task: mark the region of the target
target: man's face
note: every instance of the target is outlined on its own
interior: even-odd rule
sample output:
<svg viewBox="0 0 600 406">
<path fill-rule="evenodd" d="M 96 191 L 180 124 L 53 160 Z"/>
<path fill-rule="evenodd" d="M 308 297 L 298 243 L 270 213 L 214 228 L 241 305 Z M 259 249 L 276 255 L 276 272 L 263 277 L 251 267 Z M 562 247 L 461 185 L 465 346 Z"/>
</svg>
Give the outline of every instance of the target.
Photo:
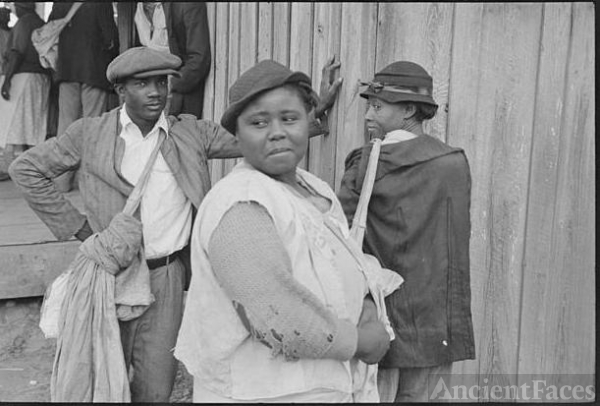
<svg viewBox="0 0 600 406">
<path fill-rule="evenodd" d="M 117 91 L 120 97 L 122 97 L 126 105 L 128 114 L 134 122 L 140 121 L 153 123 L 157 121 L 166 104 L 168 92 L 168 79 L 166 75 L 154 76 L 146 78 L 128 78 L 124 83 L 117 85 Z"/>
<path fill-rule="evenodd" d="M 389 103 L 383 100 L 373 96 L 369 96 L 367 103 L 365 117 L 366 126 L 369 133 L 375 135 L 379 134 L 382 136 L 392 131 L 402 129 L 405 125 L 405 119 L 413 115 L 406 110 L 407 104 L 403 103 Z"/>
</svg>

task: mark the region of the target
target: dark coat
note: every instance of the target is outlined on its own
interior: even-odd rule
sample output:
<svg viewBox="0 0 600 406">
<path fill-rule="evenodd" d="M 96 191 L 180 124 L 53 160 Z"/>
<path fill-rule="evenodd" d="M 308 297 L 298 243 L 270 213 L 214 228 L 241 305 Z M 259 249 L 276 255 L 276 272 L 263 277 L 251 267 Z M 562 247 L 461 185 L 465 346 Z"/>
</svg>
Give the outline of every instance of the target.
<svg viewBox="0 0 600 406">
<path fill-rule="evenodd" d="M 467 160 L 462 149 L 453 148 L 430 136 L 424 135 L 411 140 L 382 146 L 378 168 L 367 217 L 364 251 L 377 257 L 385 267 L 396 271 L 405 279 L 405 283 L 386 299 L 388 314 L 396 335 L 387 354 L 379 364 L 383 367 L 426 367 L 466 359 L 474 359 L 475 355 L 470 305 L 469 249 L 470 225 L 470 174 Z M 353 218 L 365 173 L 370 145 L 351 152 L 346 160 L 346 171 L 343 177 L 339 197 L 349 221 Z"/>
<path fill-rule="evenodd" d="M 110 90 L 111 86 L 106 77 L 106 70 L 110 62 L 118 55 L 119 47 L 118 31 L 114 20 L 112 2 L 84 2 L 67 25 L 61 32 L 59 39 L 59 47 L 56 80 L 60 82 L 78 82 L 106 90 Z M 55 2 L 48 20 L 60 19 L 66 16 L 73 3 L 69 2 Z"/>
<path fill-rule="evenodd" d="M 18 19 L 9 36 L 6 53 L 7 56 L 9 51 L 16 51 L 24 58 L 13 73 L 49 73 L 49 71 L 42 67 L 39 61 L 39 55 L 32 43 L 31 38 L 32 32 L 36 29 L 44 25 L 44 22 L 34 10 L 26 11 Z"/>
<path fill-rule="evenodd" d="M 183 113 L 195 115 L 198 119 L 202 117 L 205 81 L 210 71 L 211 63 L 210 37 L 206 5 L 204 2 L 162 2 L 168 35 L 170 52 L 181 58 L 183 62 L 180 72 L 182 74 L 181 78 L 172 78 L 172 96 L 169 114 L 176 115 Z M 133 46 L 140 46 L 139 37 L 135 28 L 135 24 L 132 20 L 134 35 Z M 118 9 L 124 10 L 128 6 L 124 3 L 117 3 Z"/>
</svg>

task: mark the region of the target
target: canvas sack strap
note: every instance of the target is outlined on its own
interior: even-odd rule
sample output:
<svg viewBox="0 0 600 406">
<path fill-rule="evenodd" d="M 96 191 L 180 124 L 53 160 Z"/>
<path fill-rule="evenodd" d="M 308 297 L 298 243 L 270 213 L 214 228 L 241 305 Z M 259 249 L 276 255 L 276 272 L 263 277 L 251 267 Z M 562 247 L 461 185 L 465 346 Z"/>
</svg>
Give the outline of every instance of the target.
<svg viewBox="0 0 600 406">
<path fill-rule="evenodd" d="M 377 165 L 381 147 L 381 139 L 376 138 L 372 142 L 372 148 L 370 153 L 365 176 L 362 187 L 356 211 L 354 216 L 350 233 L 351 236 L 361 247 L 363 242 L 366 225 L 366 220 L 370 198 L 371 196 L 377 169 Z"/>
<path fill-rule="evenodd" d="M 78 9 L 82 6 L 83 2 L 74 2 L 72 6 L 66 16 L 64 17 L 65 25 L 70 21 Z"/>
<path fill-rule="evenodd" d="M 165 132 L 161 129 L 159 132 L 157 143 L 152 152 L 136 185 L 130 195 L 122 212 L 128 215 L 133 215 L 139 205 L 149 178 L 152 166 L 156 160 L 162 144 L 166 137 Z"/>
</svg>

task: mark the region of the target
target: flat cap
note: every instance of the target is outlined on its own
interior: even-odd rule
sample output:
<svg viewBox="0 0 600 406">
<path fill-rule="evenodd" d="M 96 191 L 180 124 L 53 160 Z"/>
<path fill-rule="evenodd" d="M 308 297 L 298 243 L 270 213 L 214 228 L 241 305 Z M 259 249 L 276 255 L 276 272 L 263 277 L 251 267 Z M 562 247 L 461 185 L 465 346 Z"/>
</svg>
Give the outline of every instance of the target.
<svg viewBox="0 0 600 406">
<path fill-rule="evenodd" d="M 164 51 L 160 51 L 149 47 L 140 46 L 129 49 L 117 56 L 107 67 L 106 75 L 109 82 L 114 83 L 129 77 L 140 78 L 162 75 L 174 75 L 180 77 L 181 75 L 178 70 L 182 63 L 181 59 L 177 56 Z"/>
<path fill-rule="evenodd" d="M 221 125 L 230 133 L 235 134 L 237 118 L 241 114 L 248 104 L 262 92 L 276 88 L 289 83 L 303 83 L 311 87 L 311 78 L 300 71 L 295 72 L 283 65 L 272 60 L 263 60 L 242 74 L 229 89 L 229 105 L 221 119 Z"/>
<path fill-rule="evenodd" d="M 398 61 L 387 66 L 382 70 L 376 74 L 372 82 L 368 83 L 369 87 L 359 95 L 364 98 L 371 96 L 377 97 L 389 103 L 395 103 L 407 101 L 419 102 L 432 105 L 437 106 L 432 96 L 433 84 L 433 79 L 424 68 L 417 64 L 409 61 Z"/>
</svg>

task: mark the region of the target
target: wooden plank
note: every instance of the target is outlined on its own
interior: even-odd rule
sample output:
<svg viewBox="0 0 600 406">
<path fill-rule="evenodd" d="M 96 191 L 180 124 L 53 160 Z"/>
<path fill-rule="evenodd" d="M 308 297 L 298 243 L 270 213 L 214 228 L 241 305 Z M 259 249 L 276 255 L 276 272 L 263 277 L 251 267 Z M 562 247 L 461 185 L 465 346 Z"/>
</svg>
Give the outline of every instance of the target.
<svg viewBox="0 0 600 406">
<path fill-rule="evenodd" d="M 40 220 L 33 210 L 29 206 L 22 197 L 19 198 L 1 199 L 2 204 L 0 206 L 0 225 L 4 226 L 24 224 L 42 224 Z M 78 209 L 82 210 L 83 203 L 82 203 L 81 198 L 78 193 L 69 199 Z"/>
<path fill-rule="evenodd" d="M 583 385 L 594 384 L 595 362 L 595 300 L 594 187 L 595 183 L 594 160 L 595 133 L 594 8 L 591 3 L 545 3 L 544 32 L 536 113 L 528 227 L 529 232 L 526 246 L 523 312 L 519 373 L 558 374 L 549 384 L 570 383 L 567 374 L 588 374 L 588 382 L 576 382 Z"/>
<path fill-rule="evenodd" d="M 274 2 L 273 5 L 273 59 L 278 62 L 288 67 L 290 63 L 289 57 L 290 53 L 290 38 L 291 16 L 291 4 L 288 2 Z"/>
<path fill-rule="evenodd" d="M 65 270 L 74 258 L 80 242 L 73 241 L 71 242 L 58 242 L 35 245 L 27 245 L 4 247 L 0 247 L 0 256 L 3 262 L 5 270 L 10 270 L 10 272 L 0 272 L 0 299 L 5 299 L 38 296 L 43 295 L 49 283 Z"/>
<path fill-rule="evenodd" d="M 215 51 L 213 57 L 215 61 L 214 74 L 214 98 L 213 121 L 220 123 L 221 117 L 227 106 L 229 81 L 229 70 L 230 66 L 229 61 L 229 3 L 214 2 L 215 12 Z M 216 159 L 211 161 L 211 180 L 213 184 L 223 177 L 223 160 Z"/>
<path fill-rule="evenodd" d="M 472 180 L 472 240 L 471 248 L 473 300 L 475 333 L 477 341 L 478 371 L 480 379 L 500 384 L 512 384 L 517 371 L 520 306 L 521 302 L 522 264 L 533 115 L 541 23 L 541 4 L 456 4 L 456 30 L 453 40 L 450 127 L 455 146 L 464 146 L 471 164 Z M 473 363 L 456 368 L 474 367 Z M 471 65 L 477 65 L 476 73 Z"/>
<path fill-rule="evenodd" d="M 307 73 L 310 77 L 312 74 L 312 63 L 313 49 L 312 45 L 313 21 L 313 3 L 293 2 L 291 8 L 290 47 L 290 62 L 289 66 L 292 70 Z M 308 147 L 304 158 L 299 162 L 298 166 L 305 169 L 308 169 L 309 151 Z"/>
<path fill-rule="evenodd" d="M 240 61 L 241 49 L 240 45 L 241 37 L 248 34 L 241 29 L 242 20 L 241 11 L 242 3 L 232 3 L 229 3 L 228 23 L 229 25 L 228 36 L 228 59 L 224 62 L 228 65 L 227 76 L 227 87 L 224 94 L 228 96 L 228 89 L 242 73 L 240 69 Z M 226 159 L 221 161 L 221 170 L 219 174 L 219 179 L 228 174 L 236 163 L 236 159 Z M 223 110 L 224 112 L 228 103 L 226 103 Z"/>
<path fill-rule="evenodd" d="M 377 27 L 377 3 L 343 3 L 341 17 L 341 36 L 342 40 L 340 54 L 341 65 L 340 75 L 345 79 L 338 100 L 339 106 L 337 123 L 338 141 L 336 147 L 335 190 L 339 190 L 339 186 L 344 172 L 344 161 L 350 151 L 365 143 L 364 119 L 365 103 L 359 95 L 359 81 L 371 78 L 374 73 Z"/>
<path fill-rule="evenodd" d="M 18 224 L 2 225 L 2 232 L 0 235 L 0 247 L 5 246 L 9 246 L 31 244 L 36 244 L 50 242 L 56 242 L 57 240 L 47 227 L 39 220 L 37 220 L 32 223 L 22 223 Z M 75 240 L 73 237 L 71 240 Z"/>
<path fill-rule="evenodd" d="M 21 192 L 15 184 L 11 181 L 0 182 L 0 246 L 14 245 L 36 243 L 51 241 L 56 241 L 56 239 L 45 225 L 28 205 L 23 198 Z M 72 202 L 75 207 L 83 213 L 83 203 L 80 194 L 78 190 L 73 190 L 64 196 Z"/>
<path fill-rule="evenodd" d="M 449 84 L 453 18 L 455 3 L 404 3 L 382 2 L 379 6 L 379 31 L 377 37 L 377 45 L 376 72 L 393 62 L 403 60 L 411 61 L 423 66 L 433 78 L 434 87 L 433 96 L 436 103 L 440 106 L 434 119 L 426 121 L 424 126 L 426 133 L 446 141 L 447 112 Z"/>
<path fill-rule="evenodd" d="M 215 33 L 216 15 L 216 4 L 212 2 L 206 3 L 207 11 L 207 17 L 209 29 L 211 57 L 210 70 L 205 82 L 203 109 L 202 118 L 212 120 L 214 115 L 215 73 L 216 68 L 215 63 L 215 49 L 216 37 Z"/>
<path fill-rule="evenodd" d="M 256 64 L 258 52 L 258 8 L 257 3 L 249 3 L 245 2 L 241 3 L 240 16 L 240 41 L 239 48 L 240 52 L 239 67 L 239 76 Z"/>
<path fill-rule="evenodd" d="M 267 59 L 272 59 L 273 47 L 273 4 L 261 2 L 258 5 L 258 30 L 257 61 L 261 61 Z"/>
<path fill-rule="evenodd" d="M 339 62 L 341 27 L 340 23 L 342 3 L 315 3 L 314 16 L 315 14 L 314 24 L 312 76 L 313 87 L 318 93 L 322 77 L 322 68 L 331 56 L 336 55 Z M 336 162 L 336 146 L 338 138 L 337 123 L 339 103 L 336 103 L 329 115 L 330 134 L 326 136 L 314 137 L 310 140 L 309 151 L 309 170 L 328 183 L 333 189 L 334 185 Z"/>
<path fill-rule="evenodd" d="M 488 276 L 490 256 L 486 226 L 487 222 L 487 215 L 483 208 L 486 203 L 484 198 L 480 197 L 480 193 L 488 194 L 484 187 L 478 188 L 481 183 L 478 179 L 484 179 L 483 172 L 490 169 L 483 165 L 475 165 L 476 162 L 485 162 L 483 157 L 478 158 L 478 154 L 486 155 L 485 146 L 487 141 L 476 135 L 479 118 L 476 109 L 479 94 L 478 90 L 480 73 L 479 64 L 481 57 L 481 33 L 483 29 L 483 4 L 456 4 L 451 63 L 451 87 L 448 101 L 454 106 L 448 117 L 448 131 L 450 139 L 455 145 L 463 147 L 470 162 L 473 181 L 471 203 L 471 224 L 472 228 L 470 246 L 471 290 L 472 313 L 476 347 L 476 359 L 454 363 L 452 372 L 468 375 L 478 374 L 482 348 L 488 343 L 482 343 L 481 338 L 485 317 L 483 304 L 485 283 Z"/>
</svg>

